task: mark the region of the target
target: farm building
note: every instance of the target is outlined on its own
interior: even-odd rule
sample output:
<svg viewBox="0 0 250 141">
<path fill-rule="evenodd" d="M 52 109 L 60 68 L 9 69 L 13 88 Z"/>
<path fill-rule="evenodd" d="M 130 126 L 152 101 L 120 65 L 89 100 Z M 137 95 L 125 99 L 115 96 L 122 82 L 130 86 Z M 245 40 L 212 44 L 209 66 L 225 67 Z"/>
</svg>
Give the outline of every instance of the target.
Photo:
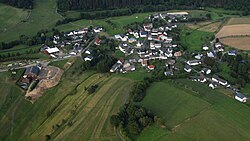
<svg viewBox="0 0 250 141">
<path fill-rule="evenodd" d="M 52 48 L 48 48 L 44 51 L 48 54 L 51 54 L 58 53 L 60 50 L 56 47 Z"/>
<path fill-rule="evenodd" d="M 191 66 L 201 65 L 199 64 L 203 63 L 199 60 L 189 60 L 191 61 L 187 61 L 187 64 Z"/>
<path fill-rule="evenodd" d="M 31 67 L 30 67 L 26 69 L 23 77 L 26 78 L 34 79 L 37 78 L 38 75 L 40 71 L 40 68 L 37 66 L 33 66 Z"/>
<path fill-rule="evenodd" d="M 221 78 L 216 75 L 215 74 L 212 78 L 212 81 L 216 82 L 224 86 L 225 86 L 229 83 L 227 81 Z"/>
<path fill-rule="evenodd" d="M 243 103 L 247 102 L 247 100 L 246 96 L 238 92 L 236 92 L 235 97 L 235 99 Z"/>
</svg>

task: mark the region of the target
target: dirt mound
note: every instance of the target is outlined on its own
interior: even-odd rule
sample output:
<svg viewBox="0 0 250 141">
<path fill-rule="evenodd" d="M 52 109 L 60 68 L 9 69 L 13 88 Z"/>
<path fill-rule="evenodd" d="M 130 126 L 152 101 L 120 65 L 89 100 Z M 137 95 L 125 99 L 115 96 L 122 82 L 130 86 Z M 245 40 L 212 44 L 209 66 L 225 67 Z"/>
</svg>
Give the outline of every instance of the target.
<svg viewBox="0 0 250 141">
<path fill-rule="evenodd" d="M 31 91 L 26 93 L 26 95 L 25 95 L 27 99 L 31 101 L 33 103 L 40 97 L 42 96 L 45 91 L 46 90 L 55 86 L 58 84 L 62 76 L 64 71 L 56 67 L 55 67 L 50 66 L 46 68 L 46 77 L 43 77 L 39 82 L 36 87 L 36 88 Z"/>
</svg>

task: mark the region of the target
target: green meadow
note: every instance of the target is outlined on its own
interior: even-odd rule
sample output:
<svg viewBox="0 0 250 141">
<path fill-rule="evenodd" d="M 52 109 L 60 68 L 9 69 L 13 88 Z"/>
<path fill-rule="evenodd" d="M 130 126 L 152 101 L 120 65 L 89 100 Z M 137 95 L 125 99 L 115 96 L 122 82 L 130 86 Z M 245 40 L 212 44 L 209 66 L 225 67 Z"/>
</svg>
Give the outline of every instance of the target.
<svg viewBox="0 0 250 141">
<path fill-rule="evenodd" d="M 4 41 L 6 42 L 14 40 L 19 38 L 20 35 L 25 35 L 30 36 L 34 35 L 39 31 L 42 29 L 50 29 L 54 27 L 57 20 L 58 20 L 62 17 L 56 13 L 56 0 L 36 0 L 35 3 L 34 8 L 30 13 L 29 17 L 21 21 L 18 25 L 10 28 L 6 26 L 7 30 L 3 32 L 0 32 L 0 42 Z M 4 20 L 8 17 L 1 19 L 2 17 L 1 15 L 0 21 Z M 20 13 L 18 11 L 14 11 L 14 16 L 16 13 Z M 1 9 L 1 4 L 0 6 L 0 11 Z M 19 11 L 22 11 L 20 8 Z M 17 19 L 15 18 L 15 20 L 19 20 Z M 0 12 L 1 14 L 3 13 L 1 12 Z"/>
<path fill-rule="evenodd" d="M 0 3 L 0 33 L 5 31 L 6 30 L 15 26 L 17 26 L 17 24 L 21 22 L 27 18 L 29 14 L 28 10 L 25 10 L 16 8 L 3 4 Z"/>
<path fill-rule="evenodd" d="M 182 27 L 180 36 L 181 44 L 182 45 L 187 47 L 189 51 L 199 51 L 201 50 L 203 45 L 206 44 L 208 44 L 211 40 L 214 35 L 215 34 L 211 32 L 207 32 L 198 30 L 194 30 L 186 27 Z"/>
<path fill-rule="evenodd" d="M 173 141 L 190 140 L 219 141 L 223 140 L 232 141 L 237 140 L 246 141 L 250 139 L 250 118 L 246 118 L 250 116 L 249 107 L 225 95 L 217 90 L 213 90 L 203 84 L 184 79 L 173 81 L 167 81 L 154 83 L 147 91 L 147 95 L 143 101 L 139 103 L 149 109 L 164 121 L 167 128 L 161 128 L 160 126 L 154 125 L 144 130 L 140 136 L 135 139 L 138 140 L 166 140 Z"/>
</svg>

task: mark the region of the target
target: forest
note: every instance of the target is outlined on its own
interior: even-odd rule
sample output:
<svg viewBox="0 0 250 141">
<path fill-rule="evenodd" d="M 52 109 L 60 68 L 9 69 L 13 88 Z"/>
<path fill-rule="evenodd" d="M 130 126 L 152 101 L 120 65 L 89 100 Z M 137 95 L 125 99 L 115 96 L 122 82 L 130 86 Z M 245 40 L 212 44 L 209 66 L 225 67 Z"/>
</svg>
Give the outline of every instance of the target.
<svg viewBox="0 0 250 141">
<path fill-rule="evenodd" d="M 120 0 L 58 0 L 57 3 L 59 9 L 62 10 L 81 10 L 86 11 L 103 10 L 121 8 L 126 8 L 131 7 L 138 6 L 157 5 L 165 6 L 169 9 L 178 9 L 188 7 L 198 8 L 201 7 L 217 7 L 228 9 L 236 10 L 249 11 L 250 7 L 250 1 L 248 0 L 157 0 L 151 1 L 153 0 Z"/>
<path fill-rule="evenodd" d="M 33 7 L 33 0 L 0 0 L 0 3 L 8 4 L 9 5 L 20 8 L 32 9 Z"/>
</svg>

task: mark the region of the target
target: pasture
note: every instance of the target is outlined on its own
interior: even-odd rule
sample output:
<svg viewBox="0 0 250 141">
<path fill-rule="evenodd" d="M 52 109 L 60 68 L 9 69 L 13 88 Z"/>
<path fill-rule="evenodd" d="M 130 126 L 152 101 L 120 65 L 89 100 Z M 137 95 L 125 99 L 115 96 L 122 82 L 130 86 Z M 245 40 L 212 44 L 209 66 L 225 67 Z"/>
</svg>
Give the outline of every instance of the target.
<svg viewBox="0 0 250 141">
<path fill-rule="evenodd" d="M 250 50 L 250 37 L 228 37 L 226 38 L 219 39 L 221 40 L 219 41 L 226 45 L 232 47 L 242 50 Z"/>
<path fill-rule="evenodd" d="M 34 9 L 31 12 L 28 18 L 19 23 L 18 26 L 16 26 L 12 27 L 5 31 L 0 33 L 0 42 L 4 41 L 5 42 L 11 41 L 19 38 L 20 35 L 25 35 L 30 36 L 34 35 L 39 31 L 42 29 L 49 29 L 53 28 L 57 20 L 58 20 L 62 17 L 56 13 L 56 0 L 49 0 L 51 1 L 45 0 L 36 0 L 34 5 Z M 5 20 L 6 18 L 2 19 Z"/>
<path fill-rule="evenodd" d="M 193 51 L 197 51 L 201 50 L 202 46 L 205 44 L 209 43 L 211 40 L 214 34 L 211 32 L 207 32 L 203 31 L 195 30 L 189 28 L 183 27 L 185 28 L 182 28 L 180 35 L 181 45 L 186 47 L 189 49 L 187 50 Z"/>
<path fill-rule="evenodd" d="M 248 131 L 250 130 L 250 119 L 246 118 L 250 116 L 249 107 L 231 98 L 226 96 L 218 90 L 213 90 L 203 84 L 184 79 L 181 79 L 173 81 L 167 81 L 155 83 L 148 89 L 145 99 L 140 104 L 150 109 L 154 113 L 164 120 L 167 127 L 167 129 L 154 125 L 144 130 L 140 136 L 135 139 L 140 140 L 157 140 L 162 141 L 167 140 L 171 141 L 192 140 L 216 141 L 225 140 L 231 141 L 238 140 L 246 141 L 250 139 L 250 135 Z M 184 112 L 179 112 L 183 110 Z"/>
<path fill-rule="evenodd" d="M 29 13 L 29 11 L 28 10 L 24 10 L 22 9 L 16 8 L 3 4 L 0 3 L 0 33 L 5 31 L 15 26 L 23 20 L 24 20 L 28 17 Z"/>
</svg>

